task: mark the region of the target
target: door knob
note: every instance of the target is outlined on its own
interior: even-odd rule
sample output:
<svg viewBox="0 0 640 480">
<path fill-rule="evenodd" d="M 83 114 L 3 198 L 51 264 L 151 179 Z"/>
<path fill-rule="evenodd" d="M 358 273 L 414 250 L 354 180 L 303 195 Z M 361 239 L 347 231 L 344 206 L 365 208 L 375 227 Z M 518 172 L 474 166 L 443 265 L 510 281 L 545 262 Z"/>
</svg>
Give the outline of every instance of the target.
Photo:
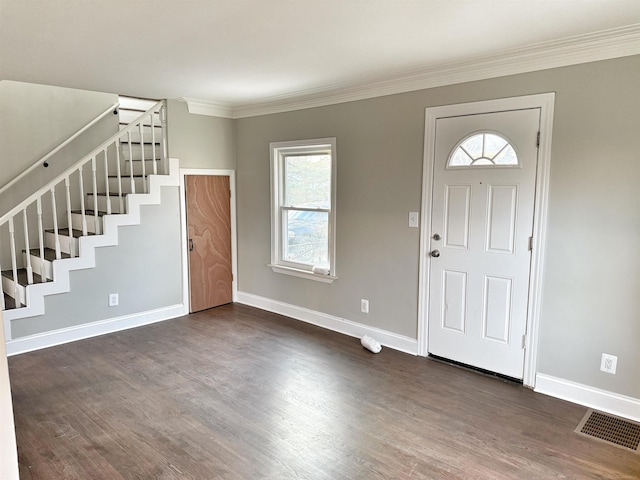
<svg viewBox="0 0 640 480">
<path fill-rule="evenodd" d="M 440 256 L 440 251 L 436 249 L 430 252 L 431 256 L 432 257 L 436 258 Z"/>
<path fill-rule="evenodd" d="M 194 250 L 194 246 L 193 241 L 192 239 L 189 239 L 189 250 L 190 252 Z"/>
</svg>

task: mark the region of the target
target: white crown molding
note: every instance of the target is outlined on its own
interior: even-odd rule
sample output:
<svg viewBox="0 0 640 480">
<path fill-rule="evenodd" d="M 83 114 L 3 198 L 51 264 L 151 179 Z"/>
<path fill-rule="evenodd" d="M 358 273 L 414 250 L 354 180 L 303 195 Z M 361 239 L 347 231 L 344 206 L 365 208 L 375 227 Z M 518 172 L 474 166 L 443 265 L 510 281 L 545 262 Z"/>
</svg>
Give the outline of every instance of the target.
<svg viewBox="0 0 640 480">
<path fill-rule="evenodd" d="M 274 97 L 259 102 L 243 105 L 237 105 L 230 108 L 232 118 L 242 118 L 304 109 L 348 102 L 430 88 L 579 64 L 640 54 L 640 23 L 628 26 L 536 44 L 521 48 L 506 50 L 494 55 L 475 58 L 465 61 L 448 63 L 426 69 L 416 70 L 384 79 L 380 79 L 358 84 L 341 84 Z"/>
<path fill-rule="evenodd" d="M 186 101 L 189 113 L 194 114 L 218 117 L 227 118 L 233 118 L 233 110 L 231 105 L 222 103 L 217 103 L 207 100 L 184 97 L 178 99 L 185 102 Z"/>
</svg>

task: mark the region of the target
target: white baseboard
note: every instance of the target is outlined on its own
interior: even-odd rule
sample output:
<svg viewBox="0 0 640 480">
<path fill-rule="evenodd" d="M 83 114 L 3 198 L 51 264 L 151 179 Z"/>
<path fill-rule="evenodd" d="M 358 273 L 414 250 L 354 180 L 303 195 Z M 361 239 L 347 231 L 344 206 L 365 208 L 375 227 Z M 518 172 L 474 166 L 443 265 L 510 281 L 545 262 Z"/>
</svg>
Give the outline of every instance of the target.
<svg viewBox="0 0 640 480">
<path fill-rule="evenodd" d="M 350 336 L 358 338 L 368 335 L 376 339 L 381 345 L 417 356 L 418 348 L 417 339 L 408 337 L 327 314 L 263 297 L 244 292 L 237 292 L 237 302 L 264 310 L 283 315 Z"/>
<path fill-rule="evenodd" d="M 599 389 L 589 386 L 554 377 L 544 374 L 538 373 L 536 376 L 536 385 L 534 391 L 582 405 L 604 412 L 636 421 L 640 421 L 640 399 L 635 398 L 622 395 Z"/>
<path fill-rule="evenodd" d="M 188 313 L 182 303 L 162 308 L 89 323 L 11 340 L 6 343 L 7 356 L 15 355 L 58 345 L 141 326 L 182 316 Z"/>
</svg>

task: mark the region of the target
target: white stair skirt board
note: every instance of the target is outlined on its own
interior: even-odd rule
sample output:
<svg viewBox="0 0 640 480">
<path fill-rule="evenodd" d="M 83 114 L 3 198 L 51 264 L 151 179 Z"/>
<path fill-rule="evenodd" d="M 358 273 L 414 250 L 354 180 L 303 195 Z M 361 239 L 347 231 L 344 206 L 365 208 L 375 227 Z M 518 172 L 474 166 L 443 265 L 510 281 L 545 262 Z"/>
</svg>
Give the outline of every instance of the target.
<svg viewBox="0 0 640 480">
<path fill-rule="evenodd" d="M 244 292 L 238 292 L 236 302 L 286 316 L 359 339 L 366 334 L 374 338 L 382 345 L 408 354 L 417 355 L 418 347 L 417 339 L 408 337 L 391 332 L 312 310 Z"/>
<path fill-rule="evenodd" d="M 95 248 L 107 246 L 116 246 L 118 242 L 118 227 L 128 225 L 140 225 L 140 205 L 157 205 L 161 203 L 161 186 L 179 186 L 179 163 L 177 159 L 169 158 L 169 175 L 153 175 L 149 177 L 149 193 L 126 195 L 127 214 L 104 215 L 104 231 L 103 235 L 84 236 L 79 239 L 79 257 L 67 259 L 53 263 L 53 273 L 55 281 L 30 285 L 26 292 L 26 307 L 3 311 L 4 329 L 7 342 L 11 342 L 10 329 L 10 321 L 44 314 L 44 296 L 53 294 L 66 293 L 70 291 L 70 284 L 69 271 L 91 268 L 95 267 Z"/>
<path fill-rule="evenodd" d="M 640 399 L 618 394 L 586 385 L 555 377 L 539 373 L 536 376 L 536 385 L 534 391 L 578 404 L 621 417 L 627 418 L 634 421 L 640 421 Z"/>
<path fill-rule="evenodd" d="M 6 348 L 8 356 L 24 353 L 106 334 L 175 318 L 186 314 L 184 305 L 179 304 L 144 312 L 137 313 L 75 326 L 20 338 L 6 342 Z"/>
</svg>

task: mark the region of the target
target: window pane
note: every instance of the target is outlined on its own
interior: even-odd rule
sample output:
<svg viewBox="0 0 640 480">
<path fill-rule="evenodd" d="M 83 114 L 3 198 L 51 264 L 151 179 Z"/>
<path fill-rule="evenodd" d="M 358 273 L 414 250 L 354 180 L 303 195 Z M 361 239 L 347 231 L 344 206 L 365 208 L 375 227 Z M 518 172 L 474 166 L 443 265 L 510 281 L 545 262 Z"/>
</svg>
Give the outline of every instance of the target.
<svg viewBox="0 0 640 480">
<path fill-rule="evenodd" d="M 508 145 L 503 151 L 494 158 L 494 162 L 498 165 L 518 165 L 518 161 L 516 153 L 511 145 Z"/>
<path fill-rule="evenodd" d="M 285 183 L 284 187 L 285 197 L 284 202 L 287 206 L 330 208 L 331 188 L 331 158 L 329 154 L 306 155 L 286 156 L 284 160 L 285 176 Z"/>
<path fill-rule="evenodd" d="M 462 143 L 461 146 L 464 150 L 466 150 L 473 159 L 481 158 L 483 155 L 483 134 L 478 134 L 480 135 L 475 135 L 469 138 Z"/>
<path fill-rule="evenodd" d="M 497 135 L 493 134 L 484 134 L 485 139 L 484 154 L 485 158 L 493 159 L 494 156 L 499 153 L 501 149 L 507 145 L 507 141 L 503 138 Z"/>
<path fill-rule="evenodd" d="M 285 210 L 284 215 L 284 231 L 286 236 L 283 245 L 283 260 L 317 266 L 329 267 L 328 244 L 328 224 L 329 216 L 327 212 L 317 212 L 293 210 Z"/>
</svg>

